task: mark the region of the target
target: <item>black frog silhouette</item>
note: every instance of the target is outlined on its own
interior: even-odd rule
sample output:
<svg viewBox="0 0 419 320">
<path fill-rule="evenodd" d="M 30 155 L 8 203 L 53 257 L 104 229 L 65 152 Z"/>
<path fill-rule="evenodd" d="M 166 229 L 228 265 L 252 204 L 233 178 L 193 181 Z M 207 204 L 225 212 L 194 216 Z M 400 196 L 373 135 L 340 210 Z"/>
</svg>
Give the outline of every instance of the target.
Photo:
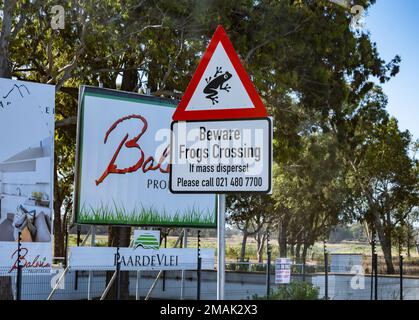
<svg viewBox="0 0 419 320">
<path fill-rule="evenodd" d="M 231 87 L 226 83 L 228 80 L 232 78 L 232 74 L 227 71 L 223 73 L 222 71 L 222 67 L 216 67 L 216 71 L 213 77 L 210 77 L 205 79 L 207 83 L 207 84 L 203 91 L 206 95 L 206 98 L 211 100 L 213 105 L 219 102 L 218 100 L 218 96 L 219 90 L 223 90 L 227 92 L 230 92 Z"/>
</svg>

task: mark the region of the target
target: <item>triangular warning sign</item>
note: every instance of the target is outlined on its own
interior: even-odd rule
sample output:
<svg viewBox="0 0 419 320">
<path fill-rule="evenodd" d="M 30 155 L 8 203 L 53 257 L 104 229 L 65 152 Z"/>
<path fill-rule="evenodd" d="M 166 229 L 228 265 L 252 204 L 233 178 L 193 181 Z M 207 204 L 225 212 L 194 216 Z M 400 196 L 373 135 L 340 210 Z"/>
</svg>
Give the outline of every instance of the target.
<svg viewBox="0 0 419 320">
<path fill-rule="evenodd" d="M 266 109 L 263 103 L 244 68 L 225 31 L 220 24 L 216 30 L 206 51 L 173 116 L 173 121 L 192 120 L 205 120 L 226 119 L 249 118 L 262 118 L 267 117 Z"/>
</svg>

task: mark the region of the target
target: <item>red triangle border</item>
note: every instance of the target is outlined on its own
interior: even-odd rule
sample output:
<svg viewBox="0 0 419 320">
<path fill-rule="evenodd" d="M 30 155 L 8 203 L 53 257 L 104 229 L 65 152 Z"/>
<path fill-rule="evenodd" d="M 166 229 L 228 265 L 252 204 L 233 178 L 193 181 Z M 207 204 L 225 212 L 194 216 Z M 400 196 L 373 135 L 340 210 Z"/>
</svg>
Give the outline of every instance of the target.
<svg viewBox="0 0 419 320">
<path fill-rule="evenodd" d="M 241 118 L 245 119 L 250 118 L 266 118 L 268 115 L 265 107 L 262 101 L 241 62 L 230 40 L 223 27 L 219 25 L 216 30 L 185 92 L 173 116 L 173 121 L 202 120 L 237 119 Z M 222 44 L 245 89 L 254 105 L 254 108 L 230 109 L 198 110 L 185 111 L 205 71 L 219 42 Z"/>
</svg>

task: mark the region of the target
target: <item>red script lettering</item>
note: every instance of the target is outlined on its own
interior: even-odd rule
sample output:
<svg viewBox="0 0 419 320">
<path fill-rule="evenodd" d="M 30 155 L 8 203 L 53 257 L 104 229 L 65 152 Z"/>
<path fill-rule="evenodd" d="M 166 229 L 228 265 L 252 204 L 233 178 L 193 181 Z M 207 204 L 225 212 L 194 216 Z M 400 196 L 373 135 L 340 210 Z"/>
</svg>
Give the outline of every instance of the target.
<svg viewBox="0 0 419 320">
<path fill-rule="evenodd" d="M 156 165 L 154 165 L 155 161 L 154 157 L 150 156 L 145 159 L 145 154 L 138 142 L 147 130 L 148 126 L 147 120 L 143 116 L 134 114 L 132 115 L 126 116 L 115 121 L 105 134 L 104 143 L 106 145 L 110 133 L 121 123 L 127 120 L 134 119 L 139 119 L 142 123 L 142 127 L 140 133 L 132 139 L 128 140 L 129 134 L 127 133 L 119 144 L 109 164 L 99 179 L 95 181 L 97 186 L 98 185 L 103 182 L 109 174 L 123 174 L 135 172 L 141 168 L 143 172 L 160 170 L 163 173 L 168 173 L 170 169 L 169 163 L 166 168 L 162 168 L 163 163 L 169 154 L 169 147 L 165 148 L 159 160 Z M 140 159 L 133 165 L 126 168 L 119 169 L 115 162 L 123 146 L 130 148 L 138 149 L 140 153 Z"/>
</svg>

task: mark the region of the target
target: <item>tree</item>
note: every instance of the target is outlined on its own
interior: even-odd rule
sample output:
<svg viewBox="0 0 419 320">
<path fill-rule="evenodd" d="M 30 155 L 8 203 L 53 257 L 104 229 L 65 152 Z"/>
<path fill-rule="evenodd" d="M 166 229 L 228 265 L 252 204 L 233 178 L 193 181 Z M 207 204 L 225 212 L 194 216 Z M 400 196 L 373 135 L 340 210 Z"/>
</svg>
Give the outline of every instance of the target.
<svg viewBox="0 0 419 320">
<path fill-rule="evenodd" d="M 367 222 L 372 229 L 376 231 L 382 248 L 387 268 L 387 273 L 394 273 L 394 267 L 392 261 L 392 237 L 396 227 L 404 222 L 419 204 L 417 162 L 409 156 L 409 148 L 411 144 L 411 137 L 409 131 L 401 132 L 398 127 L 396 119 L 389 117 L 385 110 L 386 98 L 379 88 L 375 88 L 347 120 L 345 126 L 340 130 L 344 130 L 348 142 L 341 144 L 341 155 L 347 166 L 346 180 L 351 192 L 351 204 L 356 219 Z"/>
<path fill-rule="evenodd" d="M 280 235 L 280 239 L 287 236 L 292 246 L 296 240 L 303 247 L 303 261 L 305 259 L 308 248 L 317 240 L 328 236 L 332 226 L 336 225 L 339 221 L 346 189 L 343 183 L 341 174 L 343 169 L 339 160 L 335 155 L 337 145 L 333 135 L 329 133 L 318 132 L 311 133 L 302 139 L 303 145 L 297 158 L 285 164 L 275 166 L 274 190 L 273 195 L 277 212 L 282 213 L 276 217 L 280 223 L 287 221 L 288 234 Z M 279 240 L 280 251 L 286 252 L 286 240 Z"/>
<path fill-rule="evenodd" d="M 1 3 L 3 9 L 0 40 L 0 76 L 14 76 L 20 79 L 55 84 L 57 89 L 56 126 L 57 149 L 55 202 L 55 255 L 63 253 L 63 237 L 72 207 L 72 184 L 74 160 L 75 130 L 77 111 L 77 87 L 82 84 L 98 85 L 100 81 L 107 88 L 126 88 L 132 92 L 147 88 L 154 94 L 178 98 L 182 95 L 217 24 L 223 24 L 259 92 L 275 119 L 275 161 L 284 171 L 299 162 L 298 154 L 306 144 L 312 126 L 324 134 L 333 128 L 339 142 L 346 140 L 345 126 L 347 118 L 373 88 L 372 76 L 384 83 L 398 72 L 400 60 L 397 56 L 387 63 L 379 57 L 376 47 L 366 33 L 355 33 L 349 28 L 350 13 L 327 0 L 259 1 L 246 0 L 234 1 L 218 0 L 209 2 L 193 0 L 170 1 L 130 0 L 119 2 L 95 0 L 82 2 L 73 0 L 63 3 L 67 25 L 64 30 L 51 30 L 49 9 L 56 3 L 51 0 L 40 1 L 6 0 Z M 299 231 L 298 222 L 320 227 L 314 211 L 306 212 L 310 201 L 320 202 L 321 193 L 314 193 L 305 203 L 304 210 L 288 211 L 287 207 L 276 207 L 283 253 L 285 233 L 291 242 L 301 243 L 302 237 L 313 238 Z M 292 185 L 291 190 L 307 190 L 315 184 L 293 174 L 293 178 L 282 177 Z M 376 2 L 364 0 L 357 3 L 367 8 Z M 295 198 L 304 199 L 302 191 Z M 116 81 L 122 76 L 122 84 Z"/>
<path fill-rule="evenodd" d="M 249 236 L 253 236 L 257 242 L 257 253 L 258 261 L 262 263 L 263 255 L 263 250 L 267 235 L 272 226 L 273 219 L 275 214 L 271 197 L 266 195 L 258 195 L 242 193 L 243 194 L 232 195 L 227 197 L 227 207 L 228 221 L 236 226 L 237 228 L 243 232 L 242 242 L 240 256 L 240 262 L 244 262 L 246 254 L 246 250 L 247 240 Z"/>
</svg>

